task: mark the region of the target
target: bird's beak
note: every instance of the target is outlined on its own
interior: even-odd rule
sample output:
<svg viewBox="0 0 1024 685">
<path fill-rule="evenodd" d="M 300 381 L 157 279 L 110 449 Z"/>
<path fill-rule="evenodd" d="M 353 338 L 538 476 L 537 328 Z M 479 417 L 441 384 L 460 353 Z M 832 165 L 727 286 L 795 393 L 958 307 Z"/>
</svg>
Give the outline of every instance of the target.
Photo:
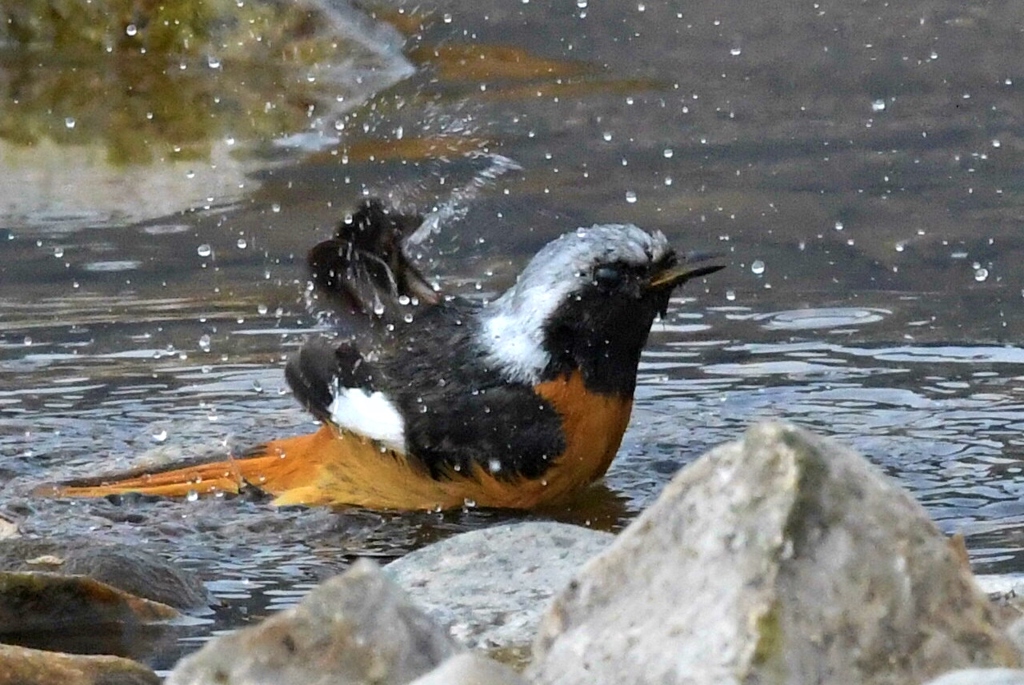
<svg viewBox="0 0 1024 685">
<path fill-rule="evenodd" d="M 700 262 L 720 257 L 718 254 L 693 252 L 686 255 L 681 263 L 666 268 L 653 274 L 648 282 L 647 287 L 652 290 L 673 289 L 687 281 L 705 276 L 725 268 L 725 264 L 708 264 L 700 265 L 693 262 Z"/>
</svg>

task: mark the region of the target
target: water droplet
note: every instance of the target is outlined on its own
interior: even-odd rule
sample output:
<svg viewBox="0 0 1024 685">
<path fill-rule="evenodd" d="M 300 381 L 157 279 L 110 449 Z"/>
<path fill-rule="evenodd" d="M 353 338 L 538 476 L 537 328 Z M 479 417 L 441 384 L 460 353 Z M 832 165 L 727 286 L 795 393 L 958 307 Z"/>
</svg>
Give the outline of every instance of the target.
<svg viewBox="0 0 1024 685">
<path fill-rule="evenodd" d="M 279 213 L 281 210 L 281 206 L 280 204 L 275 202 L 276 203 L 272 203 L 271 207 L 271 211 L 274 213 Z"/>
<path fill-rule="evenodd" d="M 203 334 L 199 339 L 198 344 L 200 349 L 205 352 L 209 352 L 211 347 L 211 339 L 209 335 Z"/>
<path fill-rule="evenodd" d="M 444 23 L 449 24 L 452 22 L 453 18 L 451 14 L 449 13 L 444 13 L 443 15 L 443 19 Z"/>
<path fill-rule="evenodd" d="M 733 301 L 736 299 L 736 295 L 735 291 L 731 290 L 727 290 L 725 294 L 727 301 Z"/>
<path fill-rule="evenodd" d="M 625 195 L 626 202 L 632 204 L 637 201 L 637 194 L 633 191 L 627 191 Z"/>
<path fill-rule="evenodd" d="M 991 144 L 993 148 L 1000 148 L 1001 146 L 1001 141 L 997 139 L 991 140 Z"/>
<path fill-rule="evenodd" d="M 197 254 L 202 257 L 207 257 L 211 256 L 212 252 L 212 247 L 208 244 L 205 243 L 198 246 L 197 250 Z"/>
<path fill-rule="evenodd" d="M 474 508 L 477 506 L 475 500 L 467 498 L 465 499 L 464 500 L 464 507 L 467 508 Z"/>
<path fill-rule="evenodd" d="M 158 443 L 163 443 L 167 440 L 168 436 L 168 432 L 164 429 L 160 429 L 152 434 L 151 437 L 152 441 Z"/>
<path fill-rule="evenodd" d="M 663 154 L 664 158 L 672 158 L 674 154 L 674 150 L 671 148 L 666 148 L 663 150 Z"/>
<path fill-rule="evenodd" d="M 185 175 L 187 179 L 191 179 L 195 177 L 195 173 L 194 170 L 188 170 Z"/>
<path fill-rule="evenodd" d="M 604 141 L 609 142 L 613 139 L 613 134 L 609 131 L 607 131 L 602 133 L 602 137 Z"/>
<path fill-rule="evenodd" d="M 871 108 L 873 112 L 880 112 L 886 110 L 886 104 L 884 99 L 874 99 L 871 104 Z"/>
<path fill-rule="evenodd" d="M 406 306 L 411 303 L 411 299 L 406 295 L 399 295 L 398 302 L 401 306 Z"/>
<path fill-rule="evenodd" d="M 136 35 L 138 31 L 136 24 L 128 24 L 125 29 L 126 36 L 132 37 Z"/>
<path fill-rule="evenodd" d="M 261 303 L 257 305 L 257 310 L 260 315 L 266 315 L 268 312 L 268 306 L 265 304 Z"/>
<path fill-rule="evenodd" d="M 582 9 L 586 9 L 588 6 L 588 0 L 576 0 L 576 4 L 577 8 Z"/>
<path fill-rule="evenodd" d="M 764 273 L 766 268 L 765 262 L 759 259 L 755 260 L 751 263 L 751 271 L 756 275 L 760 275 Z"/>
<path fill-rule="evenodd" d="M 239 249 L 246 249 L 248 245 L 246 238 L 241 237 L 237 240 L 236 244 Z"/>
<path fill-rule="evenodd" d="M 199 493 L 195 490 L 189 490 L 186 495 L 186 500 L 189 502 L 196 502 L 199 498 Z"/>
<path fill-rule="evenodd" d="M 895 250 L 898 252 L 903 252 L 905 249 L 905 243 L 901 242 L 897 242 L 895 245 Z"/>
<path fill-rule="evenodd" d="M 264 390 L 262 384 L 257 380 L 253 380 L 252 385 L 253 390 L 258 394 L 262 394 Z"/>
<path fill-rule="evenodd" d="M 495 474 L 499 473 L 502 469 L 502 465 L 500 460 L 496 458 L 491 458 L 488 462 L 488 468 L 491 474 Z"/>
<path fill-rule="evenodd" d="M 740 56 L 742 53 L 742 49 L 739 47 L 734 47 L 730 49 L 730 55 L 735 56 Z"/>
<path fill-rule="evenodd" d="M 836 221 L 834 225 L 834 230 L 838 231 L 842 231 L 844 229 L 844 225 L 842 221 Z"/>
<path fill-rule="evenodd" d="M 74 129 L 76 125 L 76 118 L 68 116 L 64 120 L 66 128 L 70 129 Z"/>
<path fill-rule="evenodd" d="M 53 251 L 54 257 L 59 259 L 64 257 L 65 251 L 62 246 L 56 246 Z"/>
<path fill-rule="evenodd" d="M 979 282 L 983 282 L 988 278 L 989 274 L 988 268 L 980 267 L 975 269 L 974 273 L 974 277 L 975 281 Z"/>
<path fill-rule="evenodd" d="M 29 336 L 25 336 L 23 340 L 23 344 L 26 346 L 31 346 L 33 343 L 33 339 Z"/>
<path fill-rule="evenodd" d="M 210 54 L 207 58 L 207 62 L 208 66 L 212 69 L 219 69 L 221 66 L 221 62 L 219 58 Z"/>
</svg>

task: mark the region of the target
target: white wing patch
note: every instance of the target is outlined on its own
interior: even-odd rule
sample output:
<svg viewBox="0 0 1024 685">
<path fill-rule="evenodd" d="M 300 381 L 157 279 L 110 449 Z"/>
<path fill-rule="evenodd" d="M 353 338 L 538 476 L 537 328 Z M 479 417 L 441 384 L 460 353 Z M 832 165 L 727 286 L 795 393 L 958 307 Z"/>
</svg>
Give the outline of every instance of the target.
<svg viewBox="0 0 1024 685">
<path fill-rule="evenodd" d="M 405 453 L 404 420 L 397 408 L 384 394 L 378 391 L 372 393 L 360 388 L 344 388 L 335 380 L 332 390 L 333 400 L 329 408 L 332 423 L 339 427 L 382 443 L 387 448 Z"/>
</svg>

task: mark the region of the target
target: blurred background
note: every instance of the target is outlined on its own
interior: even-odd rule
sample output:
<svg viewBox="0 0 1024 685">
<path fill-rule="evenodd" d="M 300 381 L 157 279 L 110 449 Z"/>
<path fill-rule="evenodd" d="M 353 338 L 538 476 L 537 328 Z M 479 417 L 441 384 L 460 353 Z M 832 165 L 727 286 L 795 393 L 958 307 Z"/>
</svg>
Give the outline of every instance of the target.
<svg viewBox="0 0 1024 685">
<path fill-rule="evenodd" d="M 236 1 L 0 0 L 0 268 L 0 509 L 28 534 L 130 541 L 200 572 L 223 605 L 206 624 L 143 635 L 120 651 L 162 669 L 207 637 L 292 603 L 313 584 L 363 555 L 388 560 L 452 533 L 522 518 L 550 518 L 616 531 L 644 508 L 680 467 L 760 418 L 784 418 L 853 446 L 912 491 L 946 532 L 963 532 L 978 572 L 1024 573 L 1021 459 L 1024 452 L 1024 272 L 1024 136 L 1024 4 L 943 0 L 888 2 L 694 0 L 689 2 L 480 0 L 375 3 Z M 446 290 L 484 299 L 502 291 L 538 247 L 563 232 L 596 223 L 628 222 L 663 231 L 678 248 L 722 251 L 730 268 L 679 293 L 643 355 L 633 421 L 605 483 L 565 507 L 529 514 L 487 511 L 405 514 L 272 508 L 262 501 L 46 501 L 27 495 L 40 482 L 231 449 L 316 427 L 283 385 L 282 362 L 318 324 L 304 306 L 304 253 L 367 194 L 431 215 L 438 230 L 417 248 L 419 262 Z"/>
</svg>

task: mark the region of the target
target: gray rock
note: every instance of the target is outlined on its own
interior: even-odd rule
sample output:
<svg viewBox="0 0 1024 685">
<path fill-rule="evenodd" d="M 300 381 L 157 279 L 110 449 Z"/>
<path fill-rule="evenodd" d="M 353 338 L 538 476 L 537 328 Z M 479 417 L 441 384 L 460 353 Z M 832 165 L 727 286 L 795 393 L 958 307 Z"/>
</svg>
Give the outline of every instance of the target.
<svg viewBox="0 0 1024 685">
<path fill-rule="evenodd" d="M 384 571 L 409 593 L 416 603 L 436 620 L 447 626 L 455 639 L 470 647 L 517 649 L 528 650 L 543 611 L 555 593 L 563 588 L 586 561 L 608 547 L 614 538 L 611 534 L 571 525 L 549 522 L 529 522 L 501 526 L 460 534 L 416 551 L 388 565 Z"/>
<path fill-rule="evenodd" d="M 933 680 L 928 681 L 925 685 L 1024 685 L 1024 670 L 1012 669 L 992 668 L 994 669 L 966 669 L 949 672 Z"/>
<path fill-rule="evenodd" d="M 546 613 L 535 646 L 535 661 L 529 673 L 537 683 L 622 683 L 802 683 L 915 684 L 953 669 L 974 666 L 1018 666 L 1020 657 L 1008 639 L 993 625 L 991 607 L 958 556 L 913 498 L 857 454 L 788 425 L 764 424 L 751 428 L 742 441 L 719 447 L 679 473 L 657 501 L 618 537 L 608 551 L 591 562 Z"/>
<path fill-rule="evenodd" d="M 461 649 L 443 630 L 409 602 L 405 595 L 370 561 L 361 560 L 345 573 L 318 586 L 297 606 L 272 616 L 259 624 L 213 640 L 196 653 L 180 661 L 167 680 L 167 685 L 257 685 L 333 685 L 364 684 L 383 685 L 407 683 L 432 670 Z"/>
<path fill-rule="evenodd" d="M 45 540 L 19 538 L 0 541 L 0 571 L 23 572 L 48 572 L 89 577 L 133 595 L 183 609 L 206 607 L 210 604 L 209 596 L 199 577 L 178 568 L 162 558 L 139 548 L 123 545 L 100 543 L 84 538 L 63 539 L 53 538 Z"/>
<path fill-rule="evenodd" d="M 0 683 L 23 685 L 159 685 L 160 679 L 153 671 L 138 663 L 122 658 L 110 656 L 89 656 L 65 654 L 0 644 Z"/>
<path fill-rule="evenodd" d="M 527 681 L 512 669 L 478 654 L 467 652 L 450 658 L 437 668 L 412 682 L 411 685 L 528 685 Z"/>
<path fill-rule="evenodd" d="M 1018 616 L 1008 624 L 1005 628 L 1006 633 L 1008 637 L 1022 655 L 1024 655 L 1024 617 Z M 1018 612 L 1019 607 L 1013 607 L 1014 614 Z"/>
</svg>

